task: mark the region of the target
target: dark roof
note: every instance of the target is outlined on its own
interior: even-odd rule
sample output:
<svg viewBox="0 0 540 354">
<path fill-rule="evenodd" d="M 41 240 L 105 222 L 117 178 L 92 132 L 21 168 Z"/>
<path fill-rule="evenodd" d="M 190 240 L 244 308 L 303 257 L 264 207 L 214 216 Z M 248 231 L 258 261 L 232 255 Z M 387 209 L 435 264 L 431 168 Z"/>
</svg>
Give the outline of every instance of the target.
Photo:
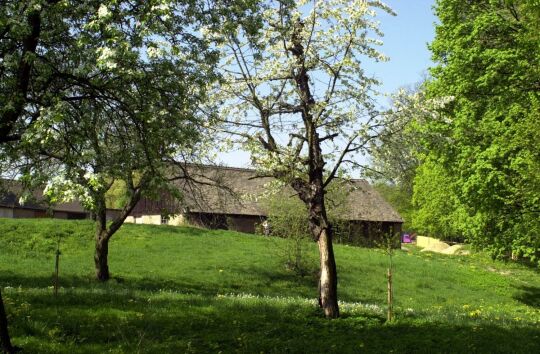
<svg viewBox="0 0 540 354">
<path fill-rule="evenodd" d="M 347 195 L 345 204 L 349 207 L 345 208 L 343 218 L 349 220 L 385 221 L 390 222 L 403 222 L 403 220 L 399 214 L 366 180 L 356 179 L 340 183 L 345 189 L 349 184 L 350 191 Z"/>
<path fill-rule="evenodd" d="M 86 212 L 79 202 L 75 201 L 64 203 L 60 203 L 53 205 L 48 205 L 44 198 L 42 190 L 36 189 L 31 192 L 31 196 L 22 205 L 19 201 L 23 193 L 23 188 L 22 183 L 16 180 L 8 180 L 4 179 L 0 181 L 0 207 L 25 209 L 40 210 L 48 210 L 78 213 L 86 213 Z"/>
<path fill-rule="evenodd" d="M 216 166 L 189 166 L 189 176 L 198 182 L 194 183 L 184 180 L 179 180 L 177 184 L 183 192 L 185 198 L 184 202 L 191 212 L 248 215 L 267 215 L 259 200 L 267 189 L 267 184 L 273 181 L 273 178 L 263 177 L 257 177 L 256 171 L 250 169 Z"/>
<path fill-rule="evenodd" d="M 274 179 L 270 177 L 258 177 L 256 171 L 251 169 L 217 166 L 190 166 L 188 170 L 191 177 L 202 183 L 189 183 L 181 179 L 177 183 L 184 195 L 184 204 L 191 212 L 266 216 L 267 212 L 261 199 L 268 190 L 268 186 Z M 400 216 L 379 194 L 366 180 L 354 179 L 356 180 L 336 180 L 336 187 L 344 191 L 344 206 L 341 213 L 344 220 L 403 222 Z M 290 196 L 294 197 L 295 193 L 291 189 L 285 191 L 284 197 Z"/>
</svg>

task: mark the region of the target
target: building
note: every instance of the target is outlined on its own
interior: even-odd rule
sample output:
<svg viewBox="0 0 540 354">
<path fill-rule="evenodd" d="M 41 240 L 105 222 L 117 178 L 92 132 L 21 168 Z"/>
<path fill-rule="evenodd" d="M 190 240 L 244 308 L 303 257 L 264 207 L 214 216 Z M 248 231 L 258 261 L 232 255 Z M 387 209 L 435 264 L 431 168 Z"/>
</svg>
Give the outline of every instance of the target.
<svg viewBox="0 0 540 354">
<path fill-rule="evenodd" d="M 257 229 L 267 218 L 268 212 L 261 201 L 274 179 L 267 177 L 257 177 L 256 172 L 250 169 L 209 166 L 190 166 L 189 175 L 199 183 L 195 183 L 182 179 L 175 182 L 183 197 L 181 201 L 164 192 L 157 198 L 152 199 L 144 198 L 137 204 L 126 221 L 135 223 L 180 225 L 186 224 L 215 229 L 228 229 L 255 234 Z M 340 215 L 344 222 L 340 222 L 336 235 L 336 241 L 350 244 L 371 245 L 385 233 L 400 233 L 403 221 L 397 212 L 364 180 L 342 180 L 337 182 L 340 189 L 344 190 L 344 199 L 340 208 Z M 285 197 L 296 197 L 291 189 L 289 194 L 285 191 Z"/>
<path fill-rule="evenodd" d="M 32 192 L 30 197 L 24 203 L 20 203 L 20 199 L 23 194 L 23 188 L 21 182 L 14 180 L 0 180 L 0 218 L 47 218 L 70 219 L 86 219 L 90 218 L 90 213 L 84 209 L 80 203 L 76 201 L 51 205 L 46 202 L 41 189 L 37 189 Z M 111 209 L 107 209 L 107 218 L 111 219 L 119 213 L 119 210 Z"/>
</svg>

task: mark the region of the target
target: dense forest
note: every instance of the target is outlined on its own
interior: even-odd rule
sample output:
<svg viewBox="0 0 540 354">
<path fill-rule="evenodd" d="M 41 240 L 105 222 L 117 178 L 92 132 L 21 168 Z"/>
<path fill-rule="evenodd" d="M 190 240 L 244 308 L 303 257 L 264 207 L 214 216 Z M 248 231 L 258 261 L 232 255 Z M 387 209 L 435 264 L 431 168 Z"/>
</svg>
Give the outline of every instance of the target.
<svg viewBox="0 0 540 354">
<path fill-rule="evenodd" d="M 438 0 L 434 6 L 438 21 L 434 41 L 429 45 L 434 63 L 426 80 L 415 88 L 401 91 L 395 95 L 392 109 L 386 117 L 387 123 L 381 140 L 373 146 L 373 164 L 383 175 L 379 188 L 400 211 L 406 220 L 406 227 L 417 232 L 446 239 L 465 241 L 490 252 L 494 258 L 510 258 L 538 262 L 540 239 L 540 4 L 537 0 L 521 1 L 498 0 L 482 1 Z"/>
</svg>

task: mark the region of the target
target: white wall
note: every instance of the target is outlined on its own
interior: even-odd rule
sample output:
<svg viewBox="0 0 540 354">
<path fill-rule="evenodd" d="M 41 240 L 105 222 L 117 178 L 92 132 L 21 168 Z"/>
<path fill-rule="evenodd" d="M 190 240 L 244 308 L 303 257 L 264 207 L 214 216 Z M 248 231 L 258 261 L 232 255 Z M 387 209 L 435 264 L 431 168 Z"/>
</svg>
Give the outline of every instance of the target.
<svg viewBox="0 0 540 354">
<path fill-rule="evenodd" d="M 184 216 L 181 214 L 170 218 L 168 222 L 168 225 L 178 226 L 183 225 L 186 223 Z"/>
<path fill-rule="evenodd" d="M 127 223 L 143 224 L 147 224 L 160 225 L 161 223 L 161 215 L 144 215 L 139 217 L 128 216 L 125 221 Z M 170 218 L 166 224 L 176 226 L 184 225 L 186 221 L 185 220 L 184 216 L 180 214 Z"/>
</svg>

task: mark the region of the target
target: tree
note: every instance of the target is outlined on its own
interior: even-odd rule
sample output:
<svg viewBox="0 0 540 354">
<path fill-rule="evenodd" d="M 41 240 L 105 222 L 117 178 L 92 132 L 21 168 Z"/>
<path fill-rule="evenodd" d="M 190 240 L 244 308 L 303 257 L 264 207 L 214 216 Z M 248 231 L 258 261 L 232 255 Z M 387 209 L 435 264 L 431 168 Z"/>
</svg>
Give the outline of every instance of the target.
<svg viewBox="0 0 540 354">
<path fill-rule="evenodd" d="M 122 62 L 167 54 L 176 56 L 191 55 L 197 62 L 205 56 L 210 66 L 215 58 L 210 58 L 208 49 L 198 52 L 192 48 L 204 49 L 197 32 L 201 25 L 226 31 L 233 29 L 239 17 L 248 22 L 244 14 L 255 1 L 216 0 L 212 1 L 152 0 L 141 2 L 106 0 L 5 0 L 0 7 L 0 143 L 19 141 L 26 128 L 38 121 L 43 107 L 51 107 L 60 102 L 87 100 L 89 91 L 113 100 L 116 88 L 114 77 L 127 74 L 130 68 L 122 66 Z M 110 75 L 101 75 L 104 68 Z M 76 95 L 79 90 L 87 95 Z M 69 90 L 74 94 L 66 95 Z"/>
<path fill-rule="evenodd" d="M 211 66 L 217 58 L 204 41 L 195 35 L 200 25 L 230 30 L 253 1 L 206 2 L 153 0 L 142 2 L 121 1 L 25 0 L 5 0 L 0 7 L 0 156 L 3 166 L 8 160 L 27 163 L 26 175 L 35 175 L 39 170 L 35 167 L 44 165 L 39 153 L 49 158 L 60 169 L 50 171 L 68 178 L 59 190 L 66 192 L 68 184 L 72 187 L 71 196 L 83 194 L 87 205 L 97 215 L 96 246 L 96 269 L 98 280 L 108 280 L 107 251 L 108 240 L 120 226 L 131 208 L 146 188 L 156 185 L 160 178 L 144 177 L 135 184 L 132 177 L 136 164 L 132 159 L 125 164 L 121 163 L 122 156 L 151 159 L 156 157 L 156 147 L 147 150 L 149 136 L 152 144 L 158 142 L 156 124 L 147 124 L 151 114 L 157 114 L 164 130 L 164 119 L 180 111 L 182 115 L 174 116 L 170 128 L 182 127 L 180 135 L 188 135 L 190 139 L 171 144 L 172 134 L 167 135 L 168 140 L 158 143 L 163 149 L 160 153 L 172 153 L 175 144 L 184 147 L 198 136 L 186 126 L 197 118 L 185 119 L 189 104 L 195 107 L 204 95 L 203 87 L 214 78 Z M 121 215 L 110 226 L 106 225 L 103 196 L 108 186 L 123 177 L 130 191 Z M 12 353 L 5 312 L 0 313 L 0 335 L 3 350 Z M 127 144 L 114 146 L 115 155 L 100 153 L 107 150 L 102 141 L 122 143 L 122 137 L 136 139 Z M 163 160 L 143 167 L 156 171 Z M 149 98 L 156 101 L 139 111 L 139 107 Z M 139 148 L 130 155 L 121 146 Z M 162 85 L 150 86 L 151 80 L 163 80 Z M 131 127 L 119 125 L 130 121 L 138 123 Z M 106 124 L 101 127 L 90 126 L 92 121 Z M 80 122 L 89 130 L 83 133 L 78 126 Z M 83 141 L 85 137 L 93 137 L 94 141 Z M 27 164 L 32 161 L 40 163 L 33 166 Z M 160 115 L 165 107 L 168 114 Z M 205 4 L 214 10 L 211 14 Z M 4 308 L 0 293 L 0 306 Z"/>
<path fill-rule="evenodd" d="M 96 216 L 96 272 L 99 280 L 109 279 L 107 260 L 108 242 L 145 189 L 151 189 L 163 181 L 162 155 L 170 157 L 173 152 L 190 152 L 186 147 L 201 135 L 188 125 L 200 121 L 191 113 L 204 96 L 206 84 L 214 79 L 213 66 L 217 58 L 206 42 L 196 35 L 201 23 L 210 28 L 218 27 L 224 32 L 231 29 L 253 1 L 194 1 L 152 0 L 143 2 L 78 0 L 5 0 L 0 7 L 0 158 L 3 166 L 8 160 L 26 163 L 25 172 L 28 176 L 50 171 L 61 183 L 48 191 L 61 191 L 55 198 L 80 196 Z M 104 197 L 107 189 L 120 178 L 129 186 L 129 196 L 120 216 L 107 227 Z M 10 342 L 5 311 L 0 311 L 0 337 L 3 351 L 14 352 Z M 143 177 L 134 182 L 133 172 L 136 167 Z M 176 135 L 164 130 L 169 122 L 169 130 L 180 128 Z M 41 155 L 47 157 L 52 164 L 45 164 Z M 43 180 L 39 178 L 29 184 L 36 184 Z M 165 133 L 164 140 L 158 140 L 161 133 Z M 39 171 L 38 167 L 47 165 L 47 169 Z M 0 293 L 0 308 L 4 309 Z M 107 147 L 104 142 L 117 144 Z"/>
<path fill-rule="evenodd" d="M 416 231 L 425 235 L 451 241 L 462 241 L 466 231 L 466 226 L 469 222 L 468 214 L 461 203 L 458 197 L 459 186 L 454 179 L 447 175 L 447 171 L 436 161 L 427 158 L 418 168 L 414 181 L 414 192 L 412 200 L 412 204 L 415 209 L 412 214 L 413 218 L 412 223 Z"/>
<path fill-rule="evenodd" d="M 426 100 L 421 84 L 411 89 L 401 89 L 392 96 L 392 107 L 381 116 L 381 127 L 377 138 L 371 141 L 369 146 L 370 162 L 370 167 L 364 174 L 375 182 L 375 188 L 398 211 L 405 221 L 404 228 L 412 227 L 413 206 L 412 202 L 414 181 L 417 169 L 420 164 L 421 153 L 422 149 L 421 144 L 422 135 L 418 128 L 432 112 L 430 105 Z"/>
<path fill-rule="evenodd" d="M 35 142 L 43 149 L 30 159 L 26 172 L 29 179 L 34 184 L 47 181 L 45 193 L 51 203 L 67 201 L 77 199 L 91 212 L 96 222 L 95 264 L 97 280 L 106 281 L 110 276 L 108 265 L 108 242 L 143 195 L 149 195 L 167 188 L 170 181 L 182 175 L 172 167 L 178 153 L 188 153 L 199 145 L 199 132 L 193 129 L 199 124 L 191 107 L 182 107 L 182 111 L 172 109 L 168 105 L 168 111 L 157 118 L 154 113 L 146 112 L 142 107 L 152 110 L 158 107 L 149 92 L 140 86 L 140 97 L 134 92 L 130 93 L 131 98 L 140 102 L 140 114 L 119 114 L 118 110 L 112 112 L 84 104 L 79 107 L 69 108 L 66 115 L 76 119 L 63 119 L 59 122 L 46 122 L 43 116 L 39 124 L 49 124 L 54 133 L 46 142 Z M 107 214 L 106 204 L 107 194 L 116 181 L 122 181 L 125 185 L 124 203 L 119 214 L 110 219 Z M 28 144 L 28 151 L 24 154 L 29 158 L 34 145 L 31 141 L 25 139 L 24 144 Z M 34 127 L 27 129 L 24 137 L 31 135 L 34 131 Z M 159 87 L 154 84 L 152 89 Z M 165 93 L 161 90 L 160 97 Z"/>
<path fill-rule="evenodd" d="M 438 0 L 435 10 L 440 22 L 436 28 L 436 38 L 430 46 L 437 65 L 430 71 L 434 79 L 427 85 L 427 94 L 429 98 L 451 97 L 453 101 L 442 110 L 443 119 L 431 119 L 425 127 L 442 138 L 435 141 L 426 140 L 425 145 L 429 152 L 429 159 L 453 187 L 454 211 L 468 216 L 459 227 L 469 241 L 478 247 L 490 250 L 494 257 L 507 257 L 513 254 L 537 261 L 540 254 L 540 223 L 538 203 L 540 199 L 540 150 L 540 136 L 537 128 L 540 123 L 540 72 L 536 64 L 540 59 L 540 46 L 538 26 L 540 17 L 540 6 L 537 1 L 508 1 L 490 0 L 476 1 Z M 449 184 L 431 185 L 441 193 Z"/>
<path fill-rule="evenodd" d="M 318 243 L 320 259 L 319 302 L 327 318 L 339 317 L 337 291 L 337 274 L 332 242 L 333 230 L 328 219 L 324 197 L 327 187 L 345 165 L 352 164 L 351 154 L 363 151 L 376 124 L 376 114 L 371 100 L 372 88 L 378 81 L 367 76 L 360 65 L 363 57 L 379 61 L 387 59 L 374 48 L 380 41 L 370 36 L 382 35 L 375 20 L 376 9 L 392 12 L 387 6 L 378 1 L 296 1 L 283 0 L 262 2 L 259 8 L 262 18 L 263 29 L 255 33 L 241 25 L 235 36 L 222 36 L 223 50 L 229 58 L 222 64 L 226 79 L 219 88 L 218 100 L 224 103 L 219 112 L 224 122 L 224 131 L 238 137 L 251 154 L 253 163 L 263 175 L 272 176 L 291 186 L 308 209 L 310 235 Z"/>
<path fill-rule="evenodd" d="M 308 257 L 308 241 L 310 238 L 310 233 L 307 221 L 307 215 L 304 204 L 297 198 L 292 197 L 284 191 L 271 194 L 265 198 L 264 204 L 267 211 L 267 229 L 260 230 L 269 235 L 284 238 L 286 241 L 279 250 L 279 256 L 285 257 L 285 265 L 288 270 L 291 270 L 298 275 L 303 276 L 308 273 L 309 269 L 310 261 Z"/>
<path fill-rule="evenodd" d="M 6 353 L 11 354 L 16 352 L 16 348 L 12 345 L 9 333 L 7 317 L 2 297 L 1 290 L 0 291 L 0 349 Z"/>
<path fill-rule="evenodd" d="M 397 209 L 405 221 L 404 228 L 413 228 L 420 233 L 443 237 L 450 235 L 455 238 L 455 230 L 447 227 L 447 218 L 452 218 L 447 208 L 437 210 L 437 215 L 445 218 L 434 217 L 435 206 L 447 205 L 451 199 L 447 188 L 438 195 L 434 189 L 450 186 L 442 184 L 442 178 L 438 178 L 440 171 L 434 169 L 434 162 L 429 160 L 428 151 L 425 145 L 427 141 L 434 145 L 444 143 L 445 138 L 435 131 L 430 130 L 427 123 L 443 119 L 445 115 L 441 112 L 452 99 L 448 97 L 426 98 L 426 86 L 427 80 L 411 89 L 401 89 L 392 96 L 392 107 L 382 115 L 380 131 L 377 138 L 371 141 L 369 152 L 371 161 L 370 169 L 366 171 L 366 175 L 376 182 L 375 187 L 391 205 Z M 442 200 L 435 202 L 437 194 Z"/>
<path fill-rule="evenodd" d="M 431 114 L 427 107 L 421 83 L 414 88 L 410 89 L 401 89 L 392 96 L 392 107 L 382 115 L 382 123 L 377 139 L 371 140 L 370 147 L 371 170 L 366 171 L 367 175 L 374 180 L 388 183 L 394 185 L 400 185 L 407 193 L 412 195 L 413 181 L 416 169 L 420 163 L 418 153 L 421 149 L 420 142 L 420 137 L 415 126 L 422 123 L 427 115 Z"/>
<path fill-rule="evenodd" d="M 32 87 L 31 82 L 32 70 L 34 59 L 42 31 L 41 5 L 38 1 L 33 3 L 18 1 L 12 1 L 6 0 L 0 7 L 0 147 L 6 143 L 19 141 L 21 132 L 27 124 L 31 124 L 37 117 L 37 112 L 27 115 L 25 113 L 29 102 L 28 93 Z M 3 351 L 10 353 L 16 351 L 11 344 L 8 328 L 8 323 L 2 298 L 0 292 L 0 341 Z M 43 3 L 46 7 L 55 5 L 58 1 L 51 0 Z"/>
<path fill-rule="evenodd" d="M 2 67 L 1 98 L 5 104 L 2 111 L 2 157 L 18 164 L 28 184 L 35 185 L 48 182 L 46 193 L 53 201 L 77 198 L 93 213 L 96 221 L 96 275 L 99 280 L 106 280 L 110 277 L 107 263 L 108 241 L 121 225 L 142 194 L 166 187 L 166 182 L 175 176 L 166 164 L 179 156 L 183 161 L 197 154 L 197 145 L 209 120 L 202 120 L 198 108 L 205 99 L 207 86 L 217 79 L 215 68 L 218 54 L 200 32 L 201 26 L 226 32 L 235 26 L 236 19 L 252 2 L 226 2 L 168 1 L 156 0 L 140 3 L 125 1 L 42 1 L 8 2 L 2 9 Z M 117 180 L 127 185 L 127 198 L 121 213 L 108 225 L 106 213 L 106 193 Z M 24 71 L 23 90 L 19 74 Z M 33 45 L 27 48 L 30 39 Z"/>
</svg>

